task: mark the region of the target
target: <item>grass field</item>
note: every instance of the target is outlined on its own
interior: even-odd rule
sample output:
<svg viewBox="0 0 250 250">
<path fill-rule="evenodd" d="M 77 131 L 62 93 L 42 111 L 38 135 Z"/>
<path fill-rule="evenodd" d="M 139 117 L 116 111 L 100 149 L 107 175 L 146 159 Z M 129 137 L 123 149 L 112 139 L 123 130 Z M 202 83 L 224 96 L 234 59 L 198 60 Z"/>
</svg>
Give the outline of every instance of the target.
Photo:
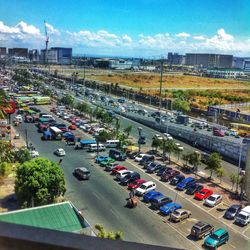
<svg viewBox="0 0 250 250">
<path fill-rule="evenodd" d="M 86 69 L 85 75 L 87 79 L 96 80 L 101 81 L 105 83 L 117 83 L 121 86 L 135 88 L 152 89 L 159 88 L 160 74 L 155 73 L 143 72 L 118 71 L 94 69 Z M 250 89 L 250 82 L 246 82 L 242 81 L 212 78 L 200 77 L 184 75 L 170 74 L 163 74 L 163 88 L 172 89 L 221 89 L 219 90 L 228 89 Z M 61 68 L 63 67 L 53 66 L 51 70 L 53 72 L 56 68 L 59 74 L 70 75 L 74 72 L 79 72 L 78 77 L 80 80 L 84 76 L 83 69 Z"/>
</svg>

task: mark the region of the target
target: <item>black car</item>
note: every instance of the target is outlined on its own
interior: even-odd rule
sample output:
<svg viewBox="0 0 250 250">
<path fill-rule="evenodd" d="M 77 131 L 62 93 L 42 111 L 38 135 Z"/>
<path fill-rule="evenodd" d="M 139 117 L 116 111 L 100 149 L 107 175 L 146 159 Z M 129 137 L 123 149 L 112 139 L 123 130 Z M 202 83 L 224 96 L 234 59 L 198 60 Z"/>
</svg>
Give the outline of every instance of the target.
<svg viewBox="0 0 250 250">
<path fill-rule="evenodd" d="M 181 182 L 181 181 L 185 179 L 185 176 L 181 174 L 180 174 L 176 176 L 171 180 L 170 184 L 172 185 L 176 185 Z"/>
<path fill-rule="evenodd" d="M 36 107 L 30 107 L 30 110 L 32 110 L 39 113 L 40 112 L 42 111 L 38 108 Z"/>
<path fill-rule="evenodd" d="M 148 162 L 153 161 L 154 161 L 155 157 L 152 155 L 144 155 L 140 161 L 139 162 L 140 165 L 143 165 Z"/>
<path fill-rule="evenodd" d="M 155 173 L 162 165 L 159 163 L 155 162 L 155 163 L 149 166 L 148 167 L 146 171 L 148 173 Z"/>
<path fill-rule="evenodd" d="M 158 209 L 162 206 L 168 203 L 171 203 L 172 201 L 172 199 L 163 195 L 164 196 L 158 196 L 151 200 L 151 208 L 154 209 Z"/>
<path fill-rule="evenodd" d="M 120 184 L 125 186 L 126 185 L 131 182 L 136 181 L 134 180 L 140 179 L 140 174 L 136 172 L 131 172 L 133 173 L 130 173 L 122 178 L 120 181 Z"/>
<path fill-rule="evenodd" d="M 151 162 L 144 162 L 143 167 L 143 169 L 146 169 L 150 166 L 156 164 L 154 161 L 149 161 Z"/>
<path fill-rule="evenodd" d="M 131 159 L 135 159 L 135 157 L 140 153 L 138 152 L 130 152 L 132 153 L 128 153 L 127 156 Z"/>
<path fill-rule="evenodd" d="M 186 192 L 188 194 L 193 195 L 193 194 L 198 192 L 205 187 L 203 185 L 198 183 L 194 183 L 187 187 Z"/>
<path fill-rule="evenodd" d="M 242 208 L 242 206 L 237 204 L 233 204 L 235 205 L 231 205 L 226 211 L 224 215 L 224 218 L 232 220 L 235 218 Z"/>
<path fill-rule="evenodd" d="M 172 168 L 170 167 L 166 167 L 165 165 L 161 165 L 161 166 L 156 172 L 158 177 L 159 176 L 160 176 L 166 171 L 172 170 Z"/>
</svg>

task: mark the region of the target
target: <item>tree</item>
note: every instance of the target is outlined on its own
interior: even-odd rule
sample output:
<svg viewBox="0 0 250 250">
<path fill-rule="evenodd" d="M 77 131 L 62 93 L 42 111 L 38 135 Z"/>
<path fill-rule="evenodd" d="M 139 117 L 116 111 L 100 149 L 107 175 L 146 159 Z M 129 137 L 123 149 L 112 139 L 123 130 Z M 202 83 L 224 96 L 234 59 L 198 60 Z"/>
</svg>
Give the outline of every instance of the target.
<svg viewBox="0 0 250 250">
<path fill-rule="evenodd" d="M 133 125 L 130 125 L 123 130 L 127 137 L 128 139 L 131 132 L 133 127 L 131 126 Z"/>
<path fill-rule="evenodd" d="M 3 108 L 5 108 L 9 107 L 9 103 L 8 103 L 6 94 L 4 90 L 2 89 L 0 89 L 0 119 L 4 119 L 6 116 L 6 114 Z"/>
<path fill-rule="evenodd" d="M 119 231 L 115 232 L 111 231 L 109 232 L 104 229 L 104 227 L 98 224 L 94 226 L 96 227 L 95 228 L 100 232 L 97 235 L 97 237 L 104 238 L 106 238 L 114 240 L 122 240 L 123 233 L 121 232 L 123 231 Z"/>
<path fill-rule="evenodd" d="M 57 163 L 53 162 L 46 158 L 37 158 L 32 160 L 25 162 L 17 168 L 16 174 L 15 185 L 15 192 L 20 203 L 25 207 L 44 205 L 54 202 L 55 198 L 59 197 L 60 195 L 64 195 L 66 190 L 65 185 L 64 175 L 62 170 Z"/>
<path fill-rule="evenodd" d="M 98 135 L 97 134 L 96 139 L 100 142 L 106 142 L 108 140 L 112 139 L 114 137 L 114 133 L 106 131 L 107 130 L 102 130 L 104 131 L 100 131 Z"/>
<path fill-rule="evenodd" d="M 217 169 L 221 168 L 221 159 L 222 159 L 219 153 L 215 152 L 211 154 L 210 155 L 208 159 L 206 165 L 208 165 L 204 168 L 210 171 L 210 175 L 209 179 L 213 178 L 212 177 L 213 172 L 219 170 Z"/>
<path fill-rule="evenodd" d="M 73 106 L 74 102 L 74 99 L 71 95 L 67 94 L 66 95 L 62 97 L 59 101 L 59 102 L 65 104 L 63 105 Z"/>
<path fill-rule="evenodd" d="M 198 167 L 201 163 L 201 154 L 197 151 L 194 152 L 190 154 L 189 153 L 189 157 L 188 162 L 192 165 L 195 172 L 195 176 L 197 176 L 198 168 Z"/>
<path fill-rule="evenodd" d="M 189 102 L 188 102 L 184 100 L 176 99 L 174 100 L 172 105 L 173 109 L 180 111 L 183 111 L 181 112 L 186 113 L 190 111 L 190 109 L 191 111 L 190 106 Z"/>
<path fill-rule="evenodd" d="M 177 149 L 177 147 L 174 141 L 172 140 L 164 140 L 166 141 L 165 146 L 163 149 L 165 152 L 165 149 L 168 153 L 169 159 L 169 163 L 171 163 L 171 158 L 170 158 L 172 153 L 176 151 Z"/>
<path fill-rule="evenodd" d="M 23 163 L 32 159 L 32 157 L 29 150 L 24 147 L 22 148 L 21 148 L 17 151 L 15 151 L 14 156 L 16 161 L 22 164 Z"/>
<path fill-rule="evenodd" d="M 155 137 L 152 141 L 151 147 L 154 148 L 155 148 L 156 152 L 158 148 L 162 145 L 162 141 L 160 139 L 156 138 Z"/>
<path fill-rule="evenodd" d="M 234 186 L 237 182 L 238 176 L 236 172 L 232 172 L 229 177 L 230 177 L 230 180 L 232 184 L 232 191 L 234 188 Z"/>
<path fill-rule="evenodd" d="M 217 169 L 216 172 L 217 176 L 220 180 L 220 184 L 222 180 L 222 178 L 226 176 L 226 172 L 224 168 L 220 167 L 222 168 Z"/>
<path fill-rule="evenodd" d="M 240 200 L 242 200 L 244 193 L 244 191 L 246 187 L 246 179 L 245 175 L 241 175 L 239 179 L 238 180 L 239 185 L 240 189 Z"/>
<path fill-rule="evenodd" d="M 0 162 L 5 162 L 9 163 L 14 162 L 15 158 L 12 150 L 12 146 L 11 143 L 3 141 L 0 141 Z"/>
</svg>

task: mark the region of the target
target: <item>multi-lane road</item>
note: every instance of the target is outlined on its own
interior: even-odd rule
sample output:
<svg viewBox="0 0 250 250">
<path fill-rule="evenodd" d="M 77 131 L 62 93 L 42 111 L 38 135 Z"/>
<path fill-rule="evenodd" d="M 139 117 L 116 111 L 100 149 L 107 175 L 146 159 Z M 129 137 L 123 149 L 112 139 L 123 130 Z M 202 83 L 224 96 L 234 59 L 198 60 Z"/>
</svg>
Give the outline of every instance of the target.
<svg viewBox="0 0 250 250">
<path fill-rule="evenodd" d="M 189 236 L 191 226 L 198 220 L 203 220 L 213 224 L 215 228 L 224 227 L 229 231 L 230 237 L 229 243 L 221 248 L 224 249 L 248 249 L 249 245 L 249 228 L 240 228 L 231 222 L 225 221 L 222 217 L 223 213 L 218 211 L 214 208 L 208 210 L 200 203 L 194 200 L 181 192 L 176 193 L 174 189 L 168 184 L 161 183 L 154 175 L 148 175 L 135 163 L 131 160 L 122 163 L 130 169 L 139 172 L 143 178 L 156 182 L 158 190 L 180 203 L 184 208 L 189 209 L 192 213 L 192 217 L 189 219 L 180 223 L 169 223 L 168 218 L 160 215 L 151 209 L 141 201 L 136 209 L 129 209 L 125 207 L 126 201 L 128 194 L 127 190 L 114 181 L 112 176 L 105 172 L 101 167 L 94 163 L 95 154 L 88 153 L 82 150 L 74 150 L 73 146 L 68 146 L 62 141 L 42 141 L 35 125 L 26 123 L 17 128 L 17 129 L 24 138 L 25 136 L 25 128 L 27 128 L 28 134 L 28 141 L 34 145 L 41 155 L 55 161 L 60 159 L 52 154 L 56 148 L 62 147 L 66 150 L 66 154 L 61 165 L 65 175 L 67 191 L 66 198 L 73 202 L 82 212 L 91 225 L 101 224 L 109 230 L 122 230 L 124 235 L 125 240 L 168 246 L 193 249 L 200 249 L 202 245 L 202 241 L 193 241 Z M 78 181 L 72 174 L 74 167 L 84 166 L 89 168 L 92 174 L 90 181 Z M 90 135 L 84 134 L 83 137 L 88 140 Z"/>
</svg>

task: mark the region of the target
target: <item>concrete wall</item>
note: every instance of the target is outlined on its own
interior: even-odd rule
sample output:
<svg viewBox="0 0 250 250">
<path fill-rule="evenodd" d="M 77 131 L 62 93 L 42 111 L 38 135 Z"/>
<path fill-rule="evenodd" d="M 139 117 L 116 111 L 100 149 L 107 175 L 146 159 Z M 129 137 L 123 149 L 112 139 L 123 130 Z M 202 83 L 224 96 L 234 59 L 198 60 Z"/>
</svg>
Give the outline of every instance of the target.
<svg viewBox="0 0 250 250">
<path fill-rule="evenodd" d="M 202 134 L 197 131 L 196 132 L 192 131 L 182 128 L 169 125 L 168 126 L 162 125 L 152 122 L 142 118 L 138 118 L 128 114 L 122 113 L 121 115 L 126 117 L 132 120 L 134 120 L 147 126 L 157 130 L 163 133 L 166 132 L 170 133 L 173 137 L 180 140 L 188 143 L 195 147 L 205 149 L 211 152 L 218 152 L 223 156 L 232 160 L 238 162 L 241 149 L 240 144 L 229 141 L 224 139 L 220 137 L 211 136 Z M 241 161 L 243 165 L 246 161 L 247 145 L 243 145 L 242 150 Z"/>
</svg>

